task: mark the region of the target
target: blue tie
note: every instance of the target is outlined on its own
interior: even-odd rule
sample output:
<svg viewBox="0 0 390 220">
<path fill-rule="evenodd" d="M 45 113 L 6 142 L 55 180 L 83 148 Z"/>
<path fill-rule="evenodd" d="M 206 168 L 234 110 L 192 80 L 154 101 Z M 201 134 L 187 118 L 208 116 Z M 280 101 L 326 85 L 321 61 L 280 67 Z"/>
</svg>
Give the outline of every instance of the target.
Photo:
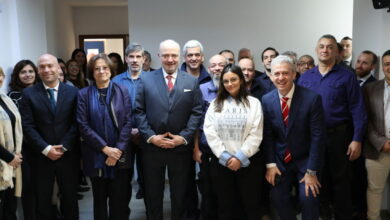
<svg viewBox="0 0 390 220">
<path fill-rule="evenodd" d="M 54 113 L 56 109 L 56 103 L 55 99 L 54 94 L 55 89 L 51 88 L 47 89 L 47 90 L 49 94 L 49 98 L 52 110 L 53 110 Z"/>
</svg>

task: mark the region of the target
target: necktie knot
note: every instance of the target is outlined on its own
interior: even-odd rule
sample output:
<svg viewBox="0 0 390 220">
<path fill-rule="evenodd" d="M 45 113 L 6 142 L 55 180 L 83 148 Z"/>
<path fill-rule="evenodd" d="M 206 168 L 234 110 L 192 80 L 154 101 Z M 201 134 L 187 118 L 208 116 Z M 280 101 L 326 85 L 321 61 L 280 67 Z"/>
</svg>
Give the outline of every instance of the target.
<svg viewBox="0 0 390 220">
<path fill-rule="evenodd" d="M 287 103 L 287 102 L 289 98 L 287 97 L 283 97 L 281 98 L 282 102 Z"/>
</svg>

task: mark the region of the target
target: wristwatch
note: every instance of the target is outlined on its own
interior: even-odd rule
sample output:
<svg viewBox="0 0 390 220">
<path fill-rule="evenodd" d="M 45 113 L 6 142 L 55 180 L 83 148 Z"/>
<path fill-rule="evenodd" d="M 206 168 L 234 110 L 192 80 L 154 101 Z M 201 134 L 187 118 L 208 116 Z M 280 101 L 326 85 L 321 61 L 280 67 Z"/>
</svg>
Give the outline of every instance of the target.
<svg viewBox="0 0 390 220">
<path fill-rule="evenodd" d="M 312 170 L 308 169 L 307 168 L 306 174 L 310 175 L 311 176 L 317 176 L 317 171 Z"/>
</svg>

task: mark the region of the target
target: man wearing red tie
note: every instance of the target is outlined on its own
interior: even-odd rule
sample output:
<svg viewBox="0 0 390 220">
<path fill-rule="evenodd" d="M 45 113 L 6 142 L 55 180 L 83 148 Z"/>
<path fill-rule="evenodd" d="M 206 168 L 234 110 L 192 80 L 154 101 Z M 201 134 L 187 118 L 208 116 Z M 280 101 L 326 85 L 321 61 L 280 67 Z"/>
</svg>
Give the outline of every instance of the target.
<svg viewBox="0 0 390 220">
<path fill-rule="evenodd" d="M 271 192 L 271 198 L 281 219 L 296 219 L 294 207 L 291 200 L 291 188 L 299 180 L 299 198 L 302 208 L 302 219 L 319 219 L 319 203 L 317 198 L 321 185 L 317 177 L 320 170 L 323 159 L 323 154 L 324 148 L 323 144 L 325 132 L 324 116 L 321 99 L 319 95 L 309 90 L 294 84 L 296 73 L 295 66 L 292 59 L 287 56 L 281 55 L 272 60 L 271 67 L 271 79 L 277 89 L 265 95 L 262 99 L 265 123 L 264 136 L 264 148 L 266 156 L 266 179 L 272 185 Z"/>
</svg>

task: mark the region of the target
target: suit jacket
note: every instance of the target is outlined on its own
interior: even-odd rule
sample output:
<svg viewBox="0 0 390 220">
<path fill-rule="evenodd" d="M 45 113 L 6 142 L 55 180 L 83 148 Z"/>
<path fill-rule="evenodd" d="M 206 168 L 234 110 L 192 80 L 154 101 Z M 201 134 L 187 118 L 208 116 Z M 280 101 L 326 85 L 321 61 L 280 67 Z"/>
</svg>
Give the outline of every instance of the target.
<svg viewBox="0 0 390 220">
<path fill-rule="evenodd" d="M 195 132 L 198 128 L 202 112 L 202 98 L 196 78 L 182 71 L 178 70 L 177 76 L 173 90 L 168 93 L 168 88 L 164 78 L 162 69 L 161 68 L 153 72 L 141 76 L 141 80 L 136 98 L 136 106 L 135 111 L 138 128 L 145 142 L 153 135 L 162 134 L 169 131 L 173 134 L 182 136 L 188 143 L 192 142 Z M 143 144 L 142 148 L 146 150 L 160 149 L 151 144 Z M 173 149 L 174 151 L 189 150 L 193 150 L 187 146 L 179 146 Z"/>
<path fill-rule="evenodd" d="M 308 89 L 296 85 L 294 93 L 291 102 L 289 114 L 289 118 L 287 128 L 284 124 L 282 116 L 280 100 L 278 90 L 274 90 L 262 97 L 265 123 L 263 144 L 266 156 L 266 163 L 276 163 L 279 169 L 283 172 L 285 165 L 283 161 L 285 149 L 288 147 L 292 155 L 292 163 L 295 163 L 300 170 L 304 172 L 308 169 L 319 171 L 322 165 L 324 148 L 325 124 L 321 97 L 317 94 Z"/>
<path fill-rule="evenodd" d="M 41 82 L 33 86 L 23 90 L 23 97 L 20 103 L 20 110 L 22 117 L 23 131 L 28 143 L 32 147 L 34 152 L 40 155 L 43 150 L 49 145 L 63 145 L 67 150 L 67 152 L 77 152 L 78 140 L 78 133 L 75 118 L 76 114 L 77 88 L 61 83 L 59 85 L 58 93 L 55 112 L 51 109 L 48 94 Z"/>
<path fill-rule="evenodd" d="M 369 75 L 371 76 L 365 81 L 361 87 L 363 87 L 372 82 L 376 81 L 376 79 L 373 75 Z"/>
<path fill-rule="evenodd" d="M 367 133 L 364 144 L 364 154 L 366 158 L 373 159 L 378 159 L 381 150 L 384 144 L 388 139 L 385 135 L 385 131 L 384 120 L 385 122 L 384 113 L 384 80 L 378 80 L 380 81 L 373 82 L 364 87 L 364 94 L 367 112 L 368 118 L 368 122 Z M 385 120 L 390 120 L 389 118 Z"/>
</svg>

